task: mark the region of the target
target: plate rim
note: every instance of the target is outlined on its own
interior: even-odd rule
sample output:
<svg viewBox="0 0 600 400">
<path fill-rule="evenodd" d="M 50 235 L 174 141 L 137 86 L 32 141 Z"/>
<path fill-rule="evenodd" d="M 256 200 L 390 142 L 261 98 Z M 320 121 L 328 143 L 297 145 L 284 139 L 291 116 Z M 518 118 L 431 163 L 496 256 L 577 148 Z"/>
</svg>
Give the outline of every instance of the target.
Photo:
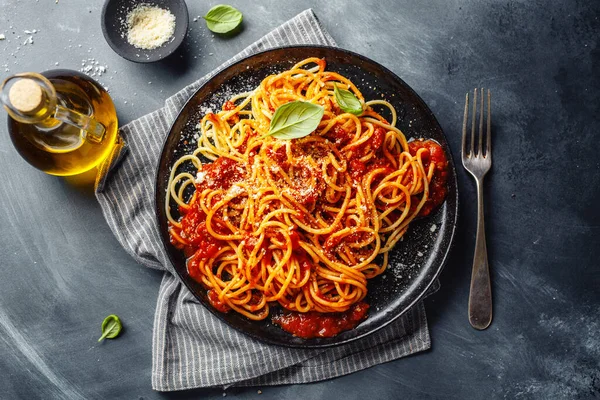
<svg viewBox="0 0 600 400">
<path fill-rule="evenodd" d="M 420 301 L 422 301 L 440 275 L 447 263 L 450 254 L 455 245 L 457 228 L 459 216 L 459 190 L 457 174 L 453 156 L 448 139 L 441 125 L 427 104 L 416 91 L 394 72 L 380 63 L 353 51 L 338 47 L 315 44 L 300 44 L 279 46 L 253 53 L 238 60 L 220 67 L 216 71 L 208 73 L 208 79 L 193 92 L 179 109 L 176 116 L 170 125 L 162 144 L 160 153 L 155 170 L 154 182 L 154 212 L 155 222 L 158 227 L 161 243 L 169 261 L 172 265 L 178 279 L 191 293 L 201 305 L 215 316 L 230 329 L 234 329 L 238 332 L 264 343 L 291 348 L 302 348 L 307 349 L 330 348 L 350 343 L 371 335 L 388 326 L 410 310 Z M 448 245 L 445 247 L 441 261 L 434 270 L 430 280 L 420 291 L 418 295 L 401 310 L 395 313 L 390 313 L 389 318 L 379 325 L 363 333 L 337 342 L 323 343 L 285 343 L 256 335 L 252 332 L 245 331 L 228 322 L 220 313 L 204 303 L 186 281 L 175 265 L 173 258 L 167 248 L 167 242 L 164 232 L 160 231 L 159 182 L 159 175 L 161 163 L 165 155 L 167 143 L 181 115 L 199 92 L 214 79 L 228 69 L 233 68 L 251 58 L 261 56 L 267 53 L 289 49 L 310 49 L 314 47 L 323 51 L 342 52 L 375 65 L 394 80 L 398 81 L 407 89 L 425 106 L 425 110 L 428 115 L 437 125 L 446 142 L 449 163 L 451 172 L 450 177 L 454 183 L 455 191 L 455 207 L 453 207 L 454 220 L 449 222 L 451 227 L 448 240 Z"/>
</svg>

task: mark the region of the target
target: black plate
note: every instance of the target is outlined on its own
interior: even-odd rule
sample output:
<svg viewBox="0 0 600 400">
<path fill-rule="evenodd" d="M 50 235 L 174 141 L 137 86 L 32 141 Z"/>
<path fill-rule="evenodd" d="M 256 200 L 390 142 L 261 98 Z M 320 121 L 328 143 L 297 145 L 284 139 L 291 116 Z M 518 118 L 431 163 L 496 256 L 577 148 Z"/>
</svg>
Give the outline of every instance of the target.
<svg viewBox="0 0 600 400">
<path fill-rule="evenodd" d="M 155 196 L 157 217 L 162 240 L 168 255 L 182 281 L 204 306 L 219 318 L 234 328 L 257 339 L 273 344 L 296 347 L 314 348 L 342 344 L 365 336 L 385 326 L 403 314 L 422 297 L 441 271 L 453 241 L 457 217 L 458 197 L 456 176 L 450 150 L 439 123 L 421 98 L 403 81 L 388 69 L 365 57 L 346 50 L 321 46 L 297 46 L 273 49 L 246 58 L 219 72 L 196 92 L 182 109 L 173 124 L 164 144 L 157 171 Z M 391 253 L 389 268 L 385 273 L 369 281 L 366 300 L 371 306 L 368 318 L 356 328 L 332 338 L 302 339 L 295 337 L 272 324 L 269 319 L 260 322 L 252 321 L 234 312 L 225 314 L 217 312 L 209 305 L 205 290 L 187 274 L 184 254 L 170 245 L 166 217 L 164 212 L 165 196 L 171 166 L 177 158 L 190 152 L 195 144 L 196 126 L 202 115 L 210 109 L 216 112 L 230 95 L 254 88 L 265 76 L 287 69 L 300 60 L 313 56 L 325 58 L 327 62 L 327 70 L 338 72 L 352 80 L 362 92 L 366 99 L 386 99 L 392 103 L 398 112 L 398 126 L 408 138 L 431 138 L 440 143 L 449 156 L 450 175 L 448 196 L 445 202 L 433 215 L 412 223 L 403 240 L 398 243 Z"/>
<path fill-rule="evenodd" d="M 143 63 L 154 62 L 165 58 L 174 52 L 181 44 L 186 36 L 189 23 L 189 19 L 187 7 L 184 0 L 106 0 L 103 7 L 101 18 L 103 35 L 111 48 L 118 54 L 124 58 L 134 62 Z M 174 15 L 176 23 L 175 30 L 171 39 L 161 46 L 154 49 L 139 49 L 130 44 L 127 40 L 125 23 L 128 12 L 140 4 L 146 4 L 168 10 Z"/>
</svg>

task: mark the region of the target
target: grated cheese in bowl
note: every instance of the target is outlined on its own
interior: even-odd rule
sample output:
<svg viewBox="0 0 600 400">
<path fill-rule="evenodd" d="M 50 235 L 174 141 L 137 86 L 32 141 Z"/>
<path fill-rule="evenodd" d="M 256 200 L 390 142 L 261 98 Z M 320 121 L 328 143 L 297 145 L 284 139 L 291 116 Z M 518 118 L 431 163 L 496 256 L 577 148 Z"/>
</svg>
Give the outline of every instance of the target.
<svg viewBox="0 0 600 400">
<path fill-rule="evenodd" d="M 153 49 L 159 47 L 172 38 L 175 30 L 175 16 L 168 10 L 146 4 L 140 4 L 134 8 L 128 13 L 126 18 L 127 30 L 127 41 L 136 48 L 145 49 Z"/>
</svg>

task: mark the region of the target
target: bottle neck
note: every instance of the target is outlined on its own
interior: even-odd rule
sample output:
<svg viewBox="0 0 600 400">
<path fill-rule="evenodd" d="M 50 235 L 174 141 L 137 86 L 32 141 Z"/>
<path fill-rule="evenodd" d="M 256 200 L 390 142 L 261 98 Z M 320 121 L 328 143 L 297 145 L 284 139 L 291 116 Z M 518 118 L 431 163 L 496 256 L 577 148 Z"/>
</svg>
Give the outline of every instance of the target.
<svg viewBox="0 0 600 400">
<path fill-rule="evenodd" d="M 10 116 L 17 121 L 31 124 L 45 122 L 52 117 L 56 108 L 57 100 L 55 88 L 48 79 L 41 75 L 36 73 L 24 73 L 15 75 L 6 79 L 0 89 L 0 100 Z"/>
</svg>

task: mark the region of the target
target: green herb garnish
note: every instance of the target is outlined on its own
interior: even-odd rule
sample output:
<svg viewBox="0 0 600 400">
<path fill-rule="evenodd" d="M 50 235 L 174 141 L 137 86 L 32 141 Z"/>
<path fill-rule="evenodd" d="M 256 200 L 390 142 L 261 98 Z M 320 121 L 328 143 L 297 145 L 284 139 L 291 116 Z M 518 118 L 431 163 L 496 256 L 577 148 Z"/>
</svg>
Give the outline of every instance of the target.
<svg viewBox="0 0 600 400">
<path fill-rule="evenodd" d="M 338 105 L 343 111 L 356 115 L 362 114 L 363 110 L 362 104 L 355 95 L 351 92 L 345 89 L 339 89 L 337 85 L 334 82 L 334 88 L 335 98 Z"/>
<path fill-rule="evenodd" d="M 301 101 L 294 101 L 278 107 L 271 121 L 268 135 L 281 139 L 291 139 L 300 138 L 308 135 L 312 132 L 316 130 L 324 114 L 324 107 L 312 103 Z"/>
<path fill-rule="evenodd" d="M 242 21 L 243 17 L 241 12 L 233 7 L 228 5 L 216 5 L 209 10 L 207 14 L 203 17 L 206 21 L 208 29 L 216 33 L 221 33 L 221 34 L 230 32 L 239 26 Z"/>
<path fill-rule="evenodd" d="M 105 318 L 102 324 L 102 335 L 98 340 L 98 343 L 105 339 L 112 339 L 118 336 L 121 331 L 122 327 L 121 321 L 120 321 L 119 317 L 113 314 Z"/>
</svg>

